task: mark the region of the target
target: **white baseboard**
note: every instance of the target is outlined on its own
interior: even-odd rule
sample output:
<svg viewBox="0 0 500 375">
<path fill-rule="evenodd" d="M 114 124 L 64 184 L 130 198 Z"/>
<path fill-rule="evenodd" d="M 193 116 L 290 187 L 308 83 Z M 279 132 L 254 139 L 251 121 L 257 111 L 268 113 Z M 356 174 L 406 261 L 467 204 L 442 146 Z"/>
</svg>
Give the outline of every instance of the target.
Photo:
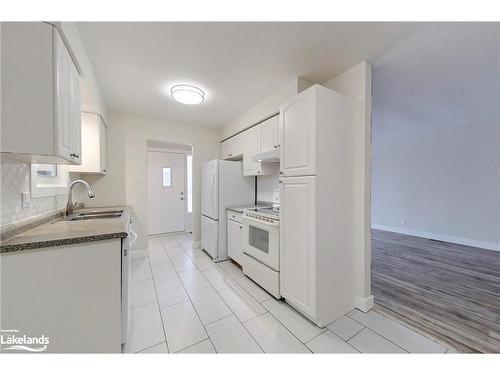
<svg viewBox="0 0 500 375">
<path fill-rule="evenodd" d="M 424 238 L 459 244 L 469 246 L 492 250 L 500 251 L 500 244 L 493 243 L 455 237 L 432 233 L 419 231 L 411 229 L 376 224 L 372 224 L 371 227 L 374 229 L 383 230 L 403 234 Z"/>
<path fill-rule="evenodd" d="M 201 245 L 200 241 L 193 241 L 192 244 L 192 248 L 195 249 L 199 249 Z"/>
<path fill-rule="evenodd" d="M 130 255 L 132 259 L 137 258 L 139 258 L 144 257 L 149 255 L 147 248 L 142 250 L 136 250 L 130 251 Z"/>
<path fill-rule="evenodd" d="M 367 312 L 374 307 L 374 299 L 373 295 L 371 295 L 365 298 L 358 296 L 357 295 L 355 300 L 356 308 L 364 312 Z"/>
</svg>

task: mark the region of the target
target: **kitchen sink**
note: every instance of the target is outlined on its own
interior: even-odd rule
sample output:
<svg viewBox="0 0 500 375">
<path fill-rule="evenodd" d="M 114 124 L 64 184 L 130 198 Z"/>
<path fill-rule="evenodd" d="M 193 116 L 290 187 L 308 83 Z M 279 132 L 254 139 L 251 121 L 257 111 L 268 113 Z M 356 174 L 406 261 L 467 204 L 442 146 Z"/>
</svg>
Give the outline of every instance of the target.
<svg viewBox="0 0 500 375">
<path fill-rule="evenodd" d="M 88 211 L 80 213 L 76 213 L 75 216 L 79 216 L 98 215 L 103 215 L 116 214 L 120 214 L 120 216 L 123 212 L 123 210 L 104 210 L 102 211 Z"/>
<path fill-rule="evenodd" d="M 76 221 L 83 220 L 98 219 L 119 218 L 123 215 L 120 213 L 109 213 L 107 214 L 91 214 L 79 215 L 67 218 L 65 218 L 67 222 L 68 221 Z"/>
</svg>

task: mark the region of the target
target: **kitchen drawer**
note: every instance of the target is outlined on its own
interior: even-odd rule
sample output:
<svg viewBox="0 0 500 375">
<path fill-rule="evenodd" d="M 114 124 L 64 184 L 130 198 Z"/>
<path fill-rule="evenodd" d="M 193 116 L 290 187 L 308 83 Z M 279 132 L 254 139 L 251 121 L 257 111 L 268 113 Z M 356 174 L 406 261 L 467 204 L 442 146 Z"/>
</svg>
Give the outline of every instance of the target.
<svg viewBox="0 0 500 375">
<path fill-rule="evenodd" d="M 231 220 L 235 221 L 241 224 L 243 223 L 242 214 L 242 213 L 230 210 L 227 210 L 227 218 Z"/>
</svg>

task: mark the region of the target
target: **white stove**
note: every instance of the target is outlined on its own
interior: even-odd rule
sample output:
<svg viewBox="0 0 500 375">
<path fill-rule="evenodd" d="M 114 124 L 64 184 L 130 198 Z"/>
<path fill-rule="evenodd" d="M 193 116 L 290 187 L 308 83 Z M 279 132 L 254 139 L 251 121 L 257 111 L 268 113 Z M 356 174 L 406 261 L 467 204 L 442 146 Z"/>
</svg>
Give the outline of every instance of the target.
<svg viewBox="0 0 500 375">
<path fill-rule="evenodd" d="M 280 223 L 279 212 L 279 203 L 274 203 L 272 207 L 243 209 L 243 253 L 245 261 L 243 265 L 243 272 L 274 296 L 280 299 L 279 278 L 279 227 Z"/>
</svg>

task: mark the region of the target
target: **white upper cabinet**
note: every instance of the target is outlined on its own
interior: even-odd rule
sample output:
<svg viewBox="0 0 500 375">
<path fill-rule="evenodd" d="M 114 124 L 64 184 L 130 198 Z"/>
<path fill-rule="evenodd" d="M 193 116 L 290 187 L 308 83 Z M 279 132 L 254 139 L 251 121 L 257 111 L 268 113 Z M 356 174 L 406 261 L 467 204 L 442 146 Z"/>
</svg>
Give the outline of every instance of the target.
<svg viewBox="0 0 500 375">
<path fill-rule="evenodd" d="M 242 142 L 242 134 L 238 134 L 226 140 L 221 143 L 221 158 L 225 160 L 229 159 L 230 160 L 241 160 L 243 153 L 243 148 L 244 146 Z"/>
<path fill-rule="evenodd" d="M 82 151 L 81 155 L 82 161 L 81 165 L 70 167 L 70 172 L 74 172 L 94 174 L 106 174 L 106 161 L 107 157 L 106 152 L 107 130 L 105 125 L 100 115 L 92 113 L 82 113 L 81 117 L 82 125 L 81 129 L 82 143 Z"/>
<path fill-rule="evenodd" d="M 298 95 L 287 103 L 281 106 L 279 120 L 279 124 L 280 166 L 280 173 L 285 176 L 295 176 L 316 175 L 316 90 L 309 89 Z"/>
<path fill-rule="evenodd" d="M 78 72 L 59 31 L 51 25 L 43 22 L 15 22 L 1 24 L 1 40 L 2 49 L 1 60 L 1 92 L 2 152 L 15 154 L 19 157 L 28 161 L 43 163 L 70 164 L 81 164 L 80 80 Z"/>
<path fill-rule="evenodd" d="M 244 176 L 253 176 L 258 175 L 262 173 L 261 168 L 261 162 L 252 162 L 252 156 L 260 152 L 261 148 L 261 129 L 260 125 L 256 125 L 242 133 L 243 137 L 244 144 L 243 163 L 243 172 Z"/>
<path fill-rule="evenodd" d="M 264 121 L 260 124 L 261 130 L 261 152 L 270 151 L 279 147 L 278 140 L 278 115 L 268 119 Z"/>
<path fill-rule="evenodd" d="M 243 176 L 256 176 L 274 173 L 275 169 L 266 163 L 252 161 L 254 155 L 265 151 L 269 151 L 279 147 L 278 140 L 278 116 L 274 116 L 226 140 L 221 143 L 221 155 L 222 159 L 237 160 L 243 159 Z"/>
</svg>

